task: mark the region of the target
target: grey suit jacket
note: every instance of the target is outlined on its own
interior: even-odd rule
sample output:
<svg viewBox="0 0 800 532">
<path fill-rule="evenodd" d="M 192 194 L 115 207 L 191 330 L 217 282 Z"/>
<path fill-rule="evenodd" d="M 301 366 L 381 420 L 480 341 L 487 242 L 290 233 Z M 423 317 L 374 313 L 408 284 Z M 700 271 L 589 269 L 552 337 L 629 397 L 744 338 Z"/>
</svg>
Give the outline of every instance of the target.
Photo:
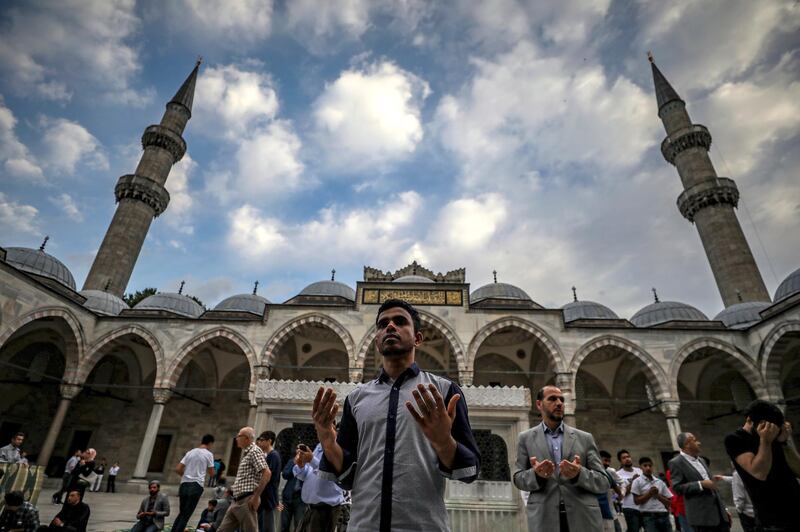
<svg viewBox="0 0 800 532">
<path fill-rule="evenodd" d="M 156 500 L 154 506 L 155 516 L 153 516 L 153 522 L 160 531 L 164 528 L 165 517 L 169 515 L 170 509 L 168 498 L 164 493 L 160 492 L 156 495 Z M 143 499 L 140 505 L 139 512 L 143 512 L 147 510 L 149 495 Z"/>
<path fill-rule="evenodd" d="M 519 434 L 516 466 L 513 478 L 514 485 L 519 489 L 530 492 L 527 506 L 528 526 L 530 531 L 559 531 L 559 502 L 564 500 L 570 530 L 584 532 L 603 531 L 602 518 L 597 496 L 607 492 L 609 488 L 609 482 L 602 465 L 596 444 L 591 434 L 564 424 L 563 458 L 570 460 L 577 454 L 580 458 L 582 467 L 578 476 L 570 480 L 560 477 L 552 477 L 548 479 L 537 477 L 530 464 L 530 458 L 536 456 L 539 460 L 552 459 L 542 424 L 540 424 Z"/>
<path fill-rule="evenodd" d="M 727 521 L 727 514 L 724 506 L 717 492 L 702 489 L 698 484 L 702 477 L 689 461 L 679 454 L 670 460 L 668 464 L 673 490 L 679 495 L 684 496 L 687 520 L 691 526 L 717 526 Z M 704 460 L 701 457 L 701 462 L 709 478 L 712 477 Z"/>
</svg>

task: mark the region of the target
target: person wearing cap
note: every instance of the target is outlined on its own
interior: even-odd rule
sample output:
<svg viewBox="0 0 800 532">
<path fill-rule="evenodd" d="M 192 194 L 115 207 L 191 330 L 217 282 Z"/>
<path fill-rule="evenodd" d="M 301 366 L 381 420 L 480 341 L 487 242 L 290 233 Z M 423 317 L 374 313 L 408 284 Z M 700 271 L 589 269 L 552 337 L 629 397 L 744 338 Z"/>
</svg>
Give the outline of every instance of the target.
<svg viewBox="0 0 800 532">
<path fill-rule="evenodd" d="M 170 512 L 170 507 L 168 497 L 164 494 L 160 492 L 160 483 L 156 480 L 150 480 L 148 487 L 149 495 L 142 500 L 137 516 L 138 522 L 131 528 L 131 532 L 155 532 L 164 529 L 165 518 Z"/>
</svg>

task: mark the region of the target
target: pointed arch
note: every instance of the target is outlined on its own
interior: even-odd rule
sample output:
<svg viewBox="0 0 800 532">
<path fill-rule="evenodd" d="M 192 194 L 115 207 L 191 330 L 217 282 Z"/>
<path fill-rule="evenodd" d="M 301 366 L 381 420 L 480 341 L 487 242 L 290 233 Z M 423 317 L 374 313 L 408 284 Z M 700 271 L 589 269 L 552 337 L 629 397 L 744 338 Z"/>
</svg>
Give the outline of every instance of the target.
<svg viewBox="0 0 800 532">
<path fill-rule="evenodd" d="M 135 335 L 148 344 L 154 355 L 156 364 L 156 376 L 161 375 L 165 370 L 166 361 L 163 349 L 160 343 L 154 335 L 148 330 L 136 324 L 132 324 L 114 330 L 97 339 L 87 350 L 86 356 L 81 362 L 78 374 L 81 382 L 87 379 L 92 370 L 104 355 L 103 350 L 106 346 L 118 339 L 127 335 Z"/>
<path fill-rule="evenodd" d="M 436 329 L 446 338 L 453 350 L 453 355 L 456 359 L 458 367 L 459 373 L 469 370 L 468 358 L 465 355 L 463 347 L 460 341 L 452 328 L 442 320 L 436 316 L 423 310 L 417 309 L 419 313 L 421 321 L 423 325 L 428 325 Z M 362 338 L 359 344 L 355 361 L 354 367 L 363 370 L 367 354 L 377 334 L 377 327 L 374 323 Z"/>
<path fill-rule="evenodd" d="M 222 337 L 227 339 L 239 347 L 247 359 L 251 376 L 251 383 L 254 379 L 255 368 L 258 364 L 257 356 L 249 341 L 239 333 L 227 327 L 220 326 L 197 335 L 182 346 L 174 360 L 169 364 L 161 375 L 157 375 L 156 382 L 161 383 L 159 387 L 166 388 L 173 388 L 177 383 L 184 368 L 189 362 L 194 349 L 214 338 Z"/>
<path fill-rule="evenodd" d="M 566 361 L 557 343 L 550 335 L 533 323 L 527 320 L 517 317 L 506 317 L 494 321 L 486 325 L 479 330 L 473 338 L 469 345 L 468 356 L 469 363 L 473 371 L 477 353 L 484 341 L 491 335 L 503 329 L 510 327 L 516 327 L 531 334 L 538 339 L 540 343 L 544 346 L 550 361 L 554 368 L 556 373 L 564 373 L 566 370 Z"/>
<path fill-rule="evenodd" d="M 0 349 L 4 346 L 11 336 L 26 325 L 39 319 L 55 317 L 60 318 L 66 323 L 72 334 L 64 339 L 66 345 L 64 381 L 70 383 L 77 383 L 79 365 L 84 353 L 86 343 L 84 330 L 78 318 L 68 309 L 60 307 L 45 307 L 29 313 L 19 318 L 0 334 Z"/>
<path fill-rule="evenodd" d="M 787 334 L 794 333 L 800 334 L 800 320 L 793 320 L 781 324 L 772 329 L 762 343 L 760 351 L 760 366 L 761 372 L 765 379 L 766 385 L 771 398 L 782 397 L 783 391 L 782 391 L 780 374 L 781 368 L 781 358 L 774 353 L 779 350 L 779 343 Z"/>
<path fill-rule="evenodd" d="M 574 389 L 576 376 L 582 362 L 593 352 L 604 347 L 611 346 L 629 353 L 644 364 L 644 373 L 650 383 L 656 391 L 659 399 L 666 399 L 670 397 L 671 390 L 668 384 L 667 376 L 661 365 L 645 350 L 633 343 L 623 338 L 612 335 L 603 335 L 586 342 L 578 349 L 573 357 L 569 367 L 569 372 L 572 376 Z M 677 398 L 677 385 L 674 397 Z"/>
<path fill-rule="evenodd" d="M 355 344 L 348 330 L 337 321 L 325 315 L 317 313 L 310 313 L 295 318 L 280 327 L 270 338 L 262 351 L 260 358 L 262 365 L 269 366 L 273 364 L 275 357 L 275 352 L 300 328 L 309 324 L 314 324 L 321 325 L 333 331 L 340 339 L 344 344 L 349 364 L 352 367 L 354 359 L 355 348 Z"/>
<path fill-rule="evenodd" d="M 711 348 L 730 357 L 734 366 L 750 384 L 757 397 L 762 398 L 767 397 L 767 390 L 762 376 L 756 364 L 751 358 L 729 343 L 711 337 L 703 337 L 689 342 L 680 348 L 671 363 L 669 378 L 670 391 L 673 397 L 678 397 L 678 378 L 681 366 L 692 353 L 704 348 Z"/>
</svg>

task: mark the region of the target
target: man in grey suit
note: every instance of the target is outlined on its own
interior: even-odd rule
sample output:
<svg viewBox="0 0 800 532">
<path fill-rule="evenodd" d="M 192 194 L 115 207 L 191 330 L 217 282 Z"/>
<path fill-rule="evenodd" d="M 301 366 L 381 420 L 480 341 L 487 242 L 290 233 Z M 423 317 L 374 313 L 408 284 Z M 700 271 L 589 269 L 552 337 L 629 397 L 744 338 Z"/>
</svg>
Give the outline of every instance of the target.
<svg viewBox="0 0 800 532">
<path fill-rule="evenodd" d="M 156 480 L 151 480 L 148 487 L 149 495 L 144 498 L 137 513 L 137 523 L 131 528 L 131 532 L 156 532 L 162 530 L 164 526 L 165 517 L 169 515 L 170 511 L 170 507 L 168 497 L 164 494 L 160 492 L 160 483 Z"/>
<path fill-rule="evenodd" d="M 677 443 L 682 451 L 668 462 L 673 491 L 684 497 L 687 519 L 690 526 L 697 532 L 727 532 L 730 528 L 730 516 L 719 496 L 715 482 L 715 477 L 710 474 L 705 461 L 700 455 L 701 442 L 691 433 L 684 432 L 677 435 Z"/>
<path fill-rule="evenodd" d="M 599 532 L 603 530 L 602 517 L 597 496 L 608 491 L 609 485 L 593 436 L 563 423 L 564 407 L 564 397 L 560 389 L 554 386 L 545 386 L 537 393 L 536 406 L 542 414 L 542 423 L 520 434 L 513 482 L 518 489 L 530 492 L 527 505 L 528 527 L 530 531 Z"/>
</svg>

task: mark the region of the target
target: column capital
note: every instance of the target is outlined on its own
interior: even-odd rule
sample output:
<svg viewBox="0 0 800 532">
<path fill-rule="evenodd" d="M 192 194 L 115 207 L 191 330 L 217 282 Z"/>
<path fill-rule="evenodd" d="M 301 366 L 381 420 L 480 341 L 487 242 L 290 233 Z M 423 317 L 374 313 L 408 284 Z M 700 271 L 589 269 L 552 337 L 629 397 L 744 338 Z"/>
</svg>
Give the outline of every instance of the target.
<svg viewBox="0 0 800 532">
<path fill-rule="evenodd" d="M 666 418 L 678 418 L 680 410 L 681 405 L 679 400 L 667 400 L 660 403 L 659 407 L 664 414 Z"/>
<path fill-rule="evenodd" d="M 349 382 L 360 383 L 363 379 L 363 369 L 357 368 L 349 368 L 348 370 L 349 378 Z"/>
<path fill-rule="evenodd" d="M 466 386 L 473 385 L 474 381 L 474 371 L 470 370 L 459 370 L 459 380 L 462 386 Z"/>
<path fill-rule="evenodd" d="M 272 366 L 268 365 L 255 365 L 254 368 L 254 372 L 258 380 L 262 380 L 270 378 L 272 371 Z"/>
<path fill-rule="evenodd" d="M 59 389 L 60 395 L 62 399 L 72 400 L 79 394 L 83 387 L 77 384 L 64 383 L 60 385 Z"/>
<path fill-rule="evenodd" d="M 559 388 L 563 390 L 571 390 L 573 382 L 574 374 L 573 372 L 559 372 L 555 374 L 555 385 Z"/>
<path fill-rule="evenodd" d="M 171 395 L 171 390 L 167 388 L 153 388 L 153 394 L 154 402 L 157 404 L 164 404 L 170 399 Z"/>
</svg>

